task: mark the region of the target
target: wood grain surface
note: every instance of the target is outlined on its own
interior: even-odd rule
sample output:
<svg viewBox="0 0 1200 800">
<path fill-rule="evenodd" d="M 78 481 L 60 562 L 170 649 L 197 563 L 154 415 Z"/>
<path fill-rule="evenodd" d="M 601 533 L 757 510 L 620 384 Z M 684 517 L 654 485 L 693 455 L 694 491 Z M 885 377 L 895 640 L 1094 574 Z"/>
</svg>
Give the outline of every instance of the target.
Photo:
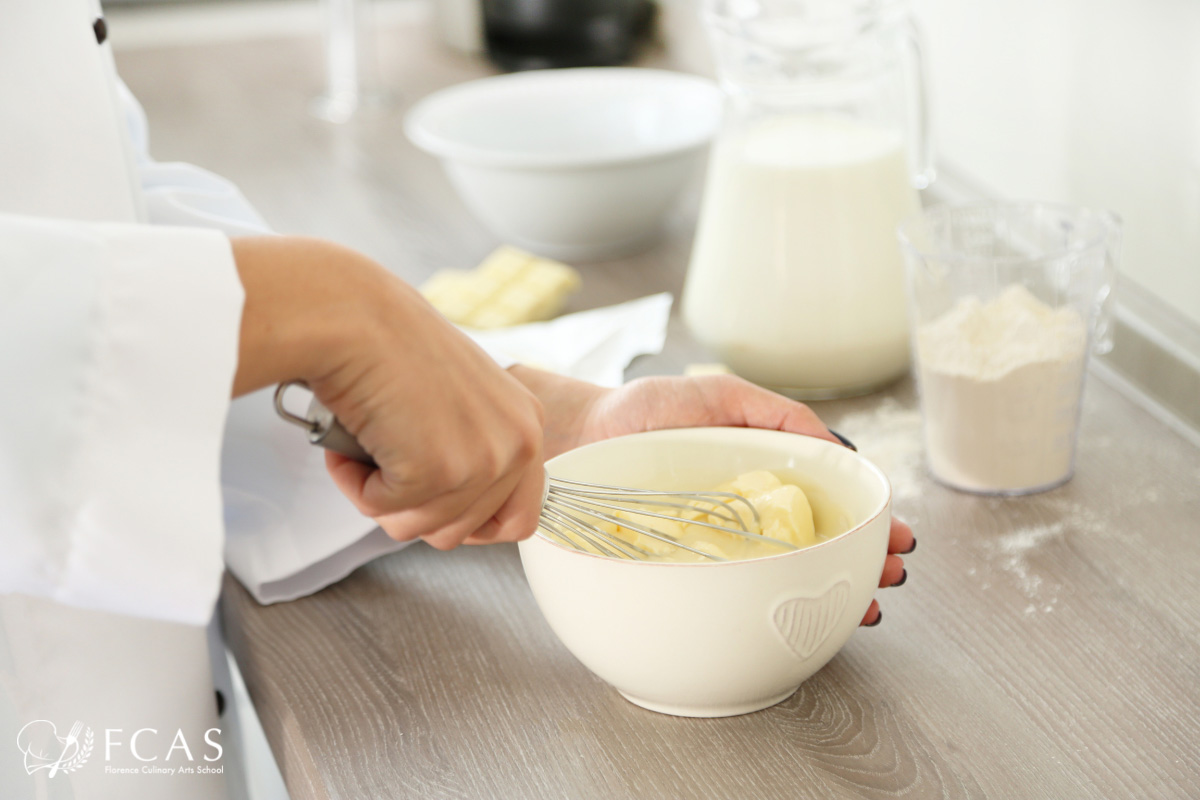
<svg viewBox="0 0 1200 800">
<path fill-rule="evenodd" d="M 1196 798 L 1200 788 L 1200 452 L 1093 376 L 1087 390 L 1076 477 L 1059 490 L 1026 498 L 988 499 L 959 494 L 933 483 L 924 472 L 913 388 L 906 382 L 873 397 L 813 405 L 889 474 L 896 490 L 896 513 L 913 524 L 919 540 L 906 587 L 883 592 L 884 623 L 858 632 L 834 660 L 780 706 L 741 717 L 712 720 L 678 719 L 635 708 L 584 669 L 555 639 L 534 605 L 514 548 L 505 545 L 440 553 L 421 545 L 367 565 L 334 587 L 294 603 L 260 608 L 232 578 L 225 586 L 224 616 L 230 640 L 294 800 L 337 798 Z M 334 238 L 364 250 L 413 281 L 441 267 L 469 267 L 497 243 L 461 206 L 436 164 L 406 144 L 400 126 L 404 107 L 430 90 L 488 72 L 481 62 L 446 54 L 420 25 L 385 31 L 385 73 L 401 95 L 396 109 L 339 128 L 308 117 L 305 106 L 319 86 L 317 40 L 280 39 L 118 53 L 120 71 L 148 108 L 156 156 L 197 162 L 235 179 L 278 229 Z M 695 206 L 694 190 L 657 248 L 636 258 L 585 267 L 585 290 L 574 307 L 601 305 L 682 285 Z M 630 374 L 672 373 L 705 356 L 674 317 L 666 352 L 636 363 Z"/>
</svg>

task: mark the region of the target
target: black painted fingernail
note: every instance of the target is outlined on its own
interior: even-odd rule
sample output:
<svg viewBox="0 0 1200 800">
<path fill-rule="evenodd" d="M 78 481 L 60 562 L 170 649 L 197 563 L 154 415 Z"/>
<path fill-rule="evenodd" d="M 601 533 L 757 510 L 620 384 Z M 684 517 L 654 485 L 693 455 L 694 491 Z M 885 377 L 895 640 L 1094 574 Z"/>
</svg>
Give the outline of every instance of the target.
<svg viewBox="0 0 1200 800">
<path fill-rule="evenodd" d="M 914 536 L 912 544 L 909 549 L 900 553 L 905 555 L 913 553 L 915 550 L 917 545 L 917 541 Z"/>
<path fill-rule="evenodd" d="M 902 569 L 902 574 L 900 579 L 891 586 L 898 587 L 903 585 L 906 583 L 908 575 L 906 569 Z"/>
<path fill-rule="evenodd" d="M 882 611 L 880 610 L 877 617 L 875 621 L 868 624 L 864 627 L 874 627 L 879 625 L 882 619 Z"/>
<path fill-rule="evenodd" d="M 853 442 L 836 431 L 830 429 L 829 432 L 834 436 L 846 447 L 857 453 L 857 448 L 853 443 Z"/>
</svg>

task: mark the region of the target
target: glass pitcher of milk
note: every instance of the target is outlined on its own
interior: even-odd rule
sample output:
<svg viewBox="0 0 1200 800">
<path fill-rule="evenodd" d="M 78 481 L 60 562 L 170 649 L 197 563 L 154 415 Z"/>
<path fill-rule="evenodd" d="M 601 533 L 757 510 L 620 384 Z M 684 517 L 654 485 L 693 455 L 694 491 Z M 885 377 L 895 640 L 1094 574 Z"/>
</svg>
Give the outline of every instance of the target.
<svg viewBox="0 0 1200 800">
<path fill-rule="evenodd" d="M 723 129 L 714 144 L 683 301 L 684 318 L 694 335 L 740 376 L 793 396 L 814 399 L 862 394 L 885 385 L 908 371 L 909 351 L 903 268 L 895 233 L 898 223 L 920 209 L 916 191 L 932 180 L 919 41 L 904 5 L 893 0 L 705 0 L 704 12 L 727 102 Z"/>
</svg>

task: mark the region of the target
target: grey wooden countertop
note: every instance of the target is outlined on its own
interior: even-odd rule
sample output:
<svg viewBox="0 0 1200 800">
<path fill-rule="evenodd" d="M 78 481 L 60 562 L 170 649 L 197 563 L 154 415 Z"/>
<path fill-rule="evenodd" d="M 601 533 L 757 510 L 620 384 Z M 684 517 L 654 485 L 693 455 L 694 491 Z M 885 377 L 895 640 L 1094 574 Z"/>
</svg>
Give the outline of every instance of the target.
<svg viewBox="0 0 1200 800">
<path fill-rule="evenodd" d="M 815 405 L 820 414 L 888 472 L 896 488 L 895 513 L 913 524 L 919 540 L 906 587 L 882 591 L 883 625 L 859 631 L 833 661 L 780 706 L 738 718 L 700 720 L 665 717 L 631 705 L 578 664 L 555 639 L 535 606 L 513 547 L 464 548 L 445 554 L 420 545 L 370 564 L 326 590 L 296 602 L 260 608 L 233 579 L 225 585 L 224 619 L 233 648 L 293 799 L 342 798 L 830 798 L 834 797 L 1181 798 L 1200 794 L 1200 452 L 1094 376 L 1088 383 L 1076 478 L 1059 490 L 1020 499 L 981 499 L 933 484 L 924 473 L 912 386 L 906 382 L 871 397 Z M 471 266 L 497 242 L 465 212 L 435 163 L 406 144 L 399 126 L 403 108 L 433 88 L 486 73 L 486 65 L 439 51 L 420 23 L 386 32 L 385 73 L 402 94 L 399 109 L 340 128 L 309 119 L 304 106 L 318 82 L 316 41 L 286 39 L 119 52 L 120 70 L 148 108 L 157 156 L 199 162 L 237 181 L 273 224 L 283 230 L 328 236 L 359 247 L 415 282 L 441 266 Z M 681 286 L 694 216 L 694 190 L 658 248 L 629 260 L 586 267 L 582 308 Z M 673 373 L 704 355 L 674 319 L 665 353 L 638 361 L 630 374 Z"/>
</svg>

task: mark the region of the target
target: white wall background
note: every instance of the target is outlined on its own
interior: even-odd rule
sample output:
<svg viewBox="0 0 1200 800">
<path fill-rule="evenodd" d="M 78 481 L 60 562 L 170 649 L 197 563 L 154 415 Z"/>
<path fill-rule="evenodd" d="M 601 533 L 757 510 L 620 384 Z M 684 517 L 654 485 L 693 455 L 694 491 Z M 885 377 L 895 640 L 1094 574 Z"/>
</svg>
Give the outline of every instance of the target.
<svg viewBox="0 0 1200 800">
<path fill-rule="evenodd" d="M 1200 1 L 1182 0 L 912 0 L 926 34 L 938 160 L 1005 197 L 1061 201 L 1110 208 L 1125 218 L 1123 273 L 1200 324 Z"/>
</svg>

